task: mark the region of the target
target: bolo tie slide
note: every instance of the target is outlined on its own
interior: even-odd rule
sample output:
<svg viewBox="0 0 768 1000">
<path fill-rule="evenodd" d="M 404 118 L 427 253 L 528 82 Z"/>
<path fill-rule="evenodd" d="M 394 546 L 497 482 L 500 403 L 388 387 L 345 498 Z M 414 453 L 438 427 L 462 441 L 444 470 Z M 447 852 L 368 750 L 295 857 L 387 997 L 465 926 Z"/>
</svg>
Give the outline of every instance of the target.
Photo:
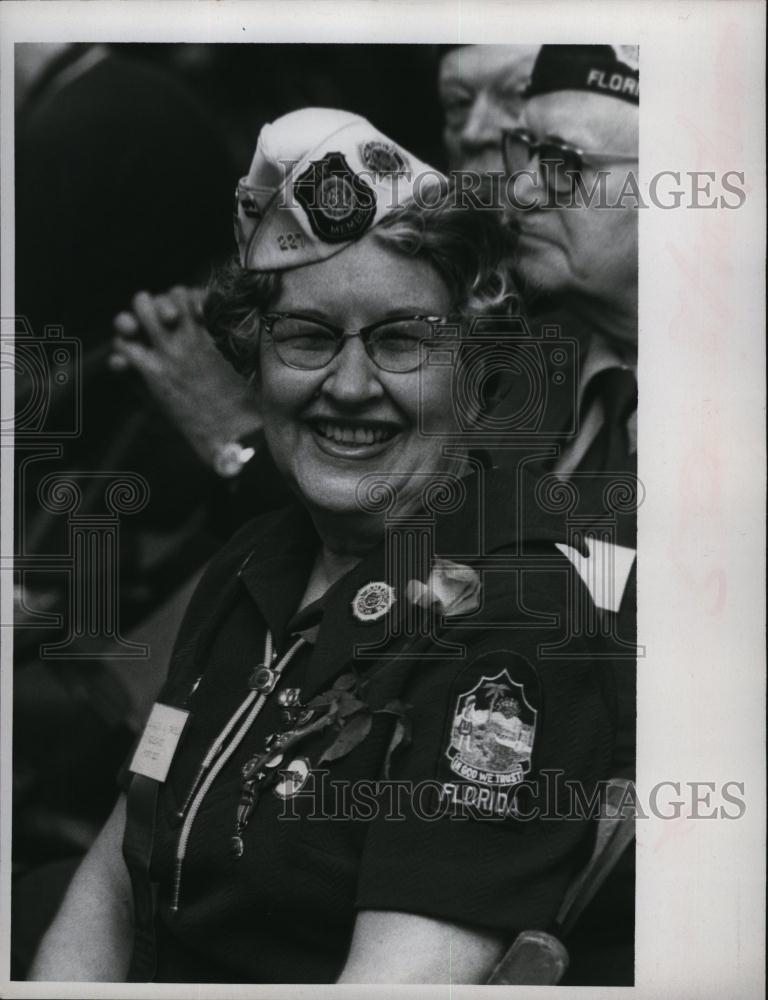
<svg viewBox="0 0 768 1000">
<path fill-rule="evenodd" d="M 243 835 L 263 791 L 274 785 L 280 773 L 278 768 L 286 752 L 309 735 L 325 727 L 331 720 L 325 717 L 317 718 L 317 711 L 306 707 L 300 700 L 300 688 L 286 688 L 278 694 L 278 702 L 283 708 L 281 719 L 281 732 L 273 733 L 266 737 L 263 751 L 248 759 L 241 767 L 241 778 L 240 795 L 236 816 L 235 832 L 230 841 L 234 857 L 241 858 L 244 852 Z M 261 675 L 262 684 L 269 681 L 260 667 L 252 676 L 252 682 L 257 681 L 257 675 Z"/>
</svg>

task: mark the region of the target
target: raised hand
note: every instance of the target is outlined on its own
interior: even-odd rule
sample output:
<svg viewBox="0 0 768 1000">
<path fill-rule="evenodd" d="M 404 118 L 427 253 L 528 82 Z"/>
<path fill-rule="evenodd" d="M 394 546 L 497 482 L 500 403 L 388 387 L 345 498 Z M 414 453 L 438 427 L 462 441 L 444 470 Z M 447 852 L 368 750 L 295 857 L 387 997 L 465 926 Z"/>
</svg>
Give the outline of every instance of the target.
<svg viewBox="0 0 768 1000">
<path fill-rule="evenodd" d="M 133 297 L 130 311 L 121 312 L 113 320 L 114 336 L 110 367 L 118 371 L 132 368 L 140 373 L 149 391 L 162 407 L 171 421 L 188 440 L 207 464 L 214 465 L 218 450 L 224 445 L 261 428 L 255 392 L 219 352 L 202 320 L 202 289 L 177 286 L 165 293 L 154 295 L 142 290 Z"/>
</svg>

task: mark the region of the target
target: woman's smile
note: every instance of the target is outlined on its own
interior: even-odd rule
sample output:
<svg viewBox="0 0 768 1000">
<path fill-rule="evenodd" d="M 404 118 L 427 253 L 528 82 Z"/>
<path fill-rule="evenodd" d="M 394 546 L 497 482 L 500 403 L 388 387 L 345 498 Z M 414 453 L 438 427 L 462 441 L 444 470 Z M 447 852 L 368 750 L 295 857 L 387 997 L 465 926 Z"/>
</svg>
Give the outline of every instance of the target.
<svg viewBox="0 0 768 1000">
<path fill-rule="evenodd" d="M 393 444 L 402 429 L 392 422 L 353 419 L 337 417 L 314 417 L 306 421 L 318 447 L 329 456 L 359 460 L 379 456 Z"/>
</svg>

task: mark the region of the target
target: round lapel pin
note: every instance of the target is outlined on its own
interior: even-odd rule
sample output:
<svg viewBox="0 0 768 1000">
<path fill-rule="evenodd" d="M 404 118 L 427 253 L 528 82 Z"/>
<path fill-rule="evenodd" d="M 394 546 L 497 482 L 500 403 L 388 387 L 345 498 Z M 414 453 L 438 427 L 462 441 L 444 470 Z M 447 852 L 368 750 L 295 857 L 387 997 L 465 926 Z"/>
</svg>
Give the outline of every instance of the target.
<svg viewBox="0 0 768 1000">
<path fill-rule="evenodd" d="M 370 582 L 359 589 L 352 602 L 352 610 L 354 617 L 360 621 L 367 622 L 378 620 L 389 612 L 396 599 L 394 588 L 384 582 Z"/>
</svg>

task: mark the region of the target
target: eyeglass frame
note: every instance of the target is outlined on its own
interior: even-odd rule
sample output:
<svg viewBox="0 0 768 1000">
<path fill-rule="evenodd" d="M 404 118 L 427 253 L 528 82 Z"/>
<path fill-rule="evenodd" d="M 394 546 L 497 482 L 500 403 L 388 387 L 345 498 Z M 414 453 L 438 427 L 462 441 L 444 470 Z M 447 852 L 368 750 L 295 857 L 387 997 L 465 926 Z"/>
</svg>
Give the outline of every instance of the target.
<svg viewBox="0 0 768 1000">
<path fill-rule="evenodd" d="M 629 162 L 638 162 L 638 155 L 589 151 L 570 143 L 560 140 L 545 139 L 540 141 L 534 140 L 531 132 L 527 129 L 519 128 L 502 131 L 501 150 L 505 168 L 508 174 L 513 175 L 517 172 L 517 168 L 511 169 L 507 147 L 510 138 L 523 138 L 528 148 L 528 164 L 535 155 L 539 156 L 540 162 L 552 162 L 565 164 L 565 159 L 554 159 L 548 158 L 542 161 L 540 151 L 543 146 L 550 146 L 564 153 L 577 156 L 580 164 L 576 167 L 569 169 L 568 174 L 581 174 L 586 167 L 598 167 L 602 164 Z"/>
<path fill-rule="evenodd" d="M 259 319 L 260 326 L 270 338 L 276 353 L 282 363 L 293 370 L 304 371 L 319 371 L 328 366 L 341 352 L 347 340 L 357 336 L 361 337 L 366 355 L 377 368 L 390 374 L 407 374 L 417 370 L 423 365 L 425 358 L 420 351 L 418 360 L 411 368 L 394 370 L 383 367 L 371 354 L 366 337 L 378 327 L 401 321 L 413 321 L 426 322 L 433 328 L 440 326 L 458 326 L 459 317 L 455 314 L 443 315 L 423 314 L 387 317 L 355 330 L 348 330 L 306 314 L 287 311 L 288 312 L 270 312 L 262 314 Z M 291 364 L 283 358 L 272 335 L 272 327 L 277 320 L 290 318 L 309 321 L 327 330 L 336 337 L 336 347 L 334 353 L 327 361 L 317 367 L 309 368 Z M 424 343 L 427 338 L 419 342 Z"/>
</svg>

